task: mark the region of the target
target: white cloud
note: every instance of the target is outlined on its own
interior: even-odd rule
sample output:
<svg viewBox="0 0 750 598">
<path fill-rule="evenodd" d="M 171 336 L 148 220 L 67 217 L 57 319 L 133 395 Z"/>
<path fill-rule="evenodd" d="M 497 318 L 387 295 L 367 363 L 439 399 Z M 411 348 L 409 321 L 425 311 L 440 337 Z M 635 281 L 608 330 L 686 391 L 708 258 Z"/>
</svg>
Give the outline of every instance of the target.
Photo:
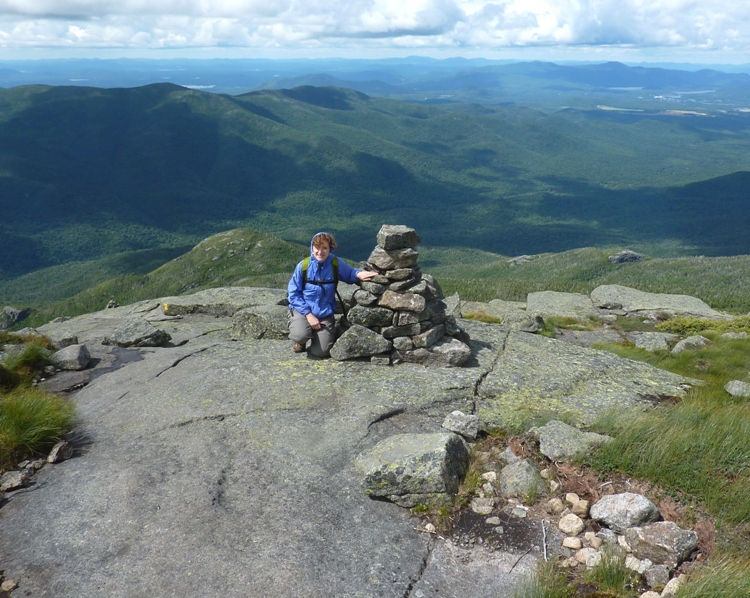
<svg viewBox="0 0 750 598">
<path fill-rule="evenodd" d="M 425 48 L 490 49 L 544 47 L 654 47 L 743 52 L 750 50 L 750 5 L 734 0 L 215 0 L 0 0 L 0 43 L 3 47 L 144 48 L 213 48 L 222 47 L 253 48 L 274 47 L 304 50 L 311 47 L 364 48 Z"/>
</svg>

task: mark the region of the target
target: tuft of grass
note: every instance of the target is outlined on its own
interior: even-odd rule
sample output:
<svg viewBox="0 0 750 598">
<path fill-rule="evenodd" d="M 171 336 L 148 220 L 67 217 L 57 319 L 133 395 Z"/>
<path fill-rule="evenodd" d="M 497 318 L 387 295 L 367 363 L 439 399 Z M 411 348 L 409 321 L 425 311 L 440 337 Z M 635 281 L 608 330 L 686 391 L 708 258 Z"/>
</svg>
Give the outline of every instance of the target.
<svg viewBox="0 0 750 598">
<path fill-rule="evenodd" d="M 513 594 L 513 598 L 571 598 L 575 595 L 574 591 L 568 584 L 566 575 L 560 570 L 555 568 L 552 562 L 542 563 L 535 575 L 520 587 L 515 590 Z"/>
<path fill-rule="evenodd" d="M 8 369 L 0 362 L 0 392 L 4 391 L 7 392 L 11 390 L 20 384 L 21 379 L 15 372 Z"/>
<path fill-rule="evenodd" d="M 585 573 L 584 577 L 587 582 L 600 588 L 600 589 L 612 592 L 619 596 L 626 596 L 632 594 L 632 589 L 634 585 L 634 572 L 629 569 L 625 566 L 625 558 L 622 553 L 614 549 L 607 548 L 603 551 L 601 561 Z"/>
<path fill-rule="evenodd" d="M 49 394 L 32 387 L 18 387 L 9 393 L 0 396 L 0 469 L 11 467 L 21 459 L 40 453 L 49 448 L 71 429 L 74 418 L 74 405 L 69 399 Z"/>
<path fill-rule="evenodd" d="M 727 319 L 719 320 L 686 316 L 676 316 L 656 325 L 658 330 L 680 334 L 697 334 L 706 331 L 713 331 L 721 333 L 730 332 L 746 332 L 750 333 L 750 315 L 746 315 Z"/>
<path fill-rule="evenodd" d="M 746 557 L 740 558 L 723 555 L 710 560 L 689 576 L 688 581 L 677 591 L 677 598 L 745 598 L 750 595 L 750 560 Z"/>
<path fill-rule="evenodd" d="M 26 381 L 30 380 L 37 371 L 50 364 L 51 353 L 46 344 L 46 339 L 38 339 L 34 338 L 25 343 L 23 349 L 13 352 L 5 358 L 4 363 L 5 368 L 16 374 Z"/>
</svg>

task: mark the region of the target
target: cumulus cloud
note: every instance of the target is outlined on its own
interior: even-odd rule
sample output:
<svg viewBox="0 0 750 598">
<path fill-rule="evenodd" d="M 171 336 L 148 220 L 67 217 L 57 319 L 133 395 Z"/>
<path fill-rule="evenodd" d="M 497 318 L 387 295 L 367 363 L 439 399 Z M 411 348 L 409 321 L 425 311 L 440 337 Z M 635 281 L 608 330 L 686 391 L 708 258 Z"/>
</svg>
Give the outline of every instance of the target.
<svg viewBox="0 0 750 598">
<path fill-rule="evenodd" d="M 7 47 L 39 46 L 145 48 L 279 47 L 294 48 L 333 45 L 339 48 L 354 47 L 497 48 L 567 46 L 669 47 L 747 51 L 750 38 L 750 7 L 735 0 L 45 0 L 0 0 L 0 45 Z"/>
</svg>

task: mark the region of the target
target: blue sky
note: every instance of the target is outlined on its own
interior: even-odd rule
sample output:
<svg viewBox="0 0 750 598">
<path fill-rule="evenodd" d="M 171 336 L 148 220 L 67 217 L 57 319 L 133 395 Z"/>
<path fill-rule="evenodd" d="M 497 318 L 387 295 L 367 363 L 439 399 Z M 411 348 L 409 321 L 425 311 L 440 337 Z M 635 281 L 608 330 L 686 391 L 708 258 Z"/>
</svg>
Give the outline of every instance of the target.
<svg viewBox="0 0 750 598">
<path fill-rule="evenodd" d="M 380 57 L 422 55 L 440 58 L 459 56 L 504 59 L 663 61 L 719 64 L 750 63 L 750 2 L 737 0 L 217 0 L 0 0 L 0 59 L 99 57 L 205 58 Z"/>
</svg>

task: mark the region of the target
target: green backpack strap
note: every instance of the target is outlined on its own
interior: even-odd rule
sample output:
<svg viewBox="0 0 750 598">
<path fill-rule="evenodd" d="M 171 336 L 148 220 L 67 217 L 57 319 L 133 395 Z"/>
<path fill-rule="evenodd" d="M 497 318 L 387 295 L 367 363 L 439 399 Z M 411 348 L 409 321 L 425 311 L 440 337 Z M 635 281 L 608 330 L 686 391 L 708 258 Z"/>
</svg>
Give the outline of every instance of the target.
<svg viewBox="0 0 750 598">
<path fill-rule="evenodd" d="M 337 293 L 337 286 L 339 281 L 338 272 L 338 267 L 339 265 L 337 256 L 334 256 L 332 262 L 333 276 L 334 286 Z M 307 284 L 307 273 L 309 266 L 310 262 L 310 258 L 309 256 L 302 261 L 302 275 L 303 287 Z"/>
</svg>

